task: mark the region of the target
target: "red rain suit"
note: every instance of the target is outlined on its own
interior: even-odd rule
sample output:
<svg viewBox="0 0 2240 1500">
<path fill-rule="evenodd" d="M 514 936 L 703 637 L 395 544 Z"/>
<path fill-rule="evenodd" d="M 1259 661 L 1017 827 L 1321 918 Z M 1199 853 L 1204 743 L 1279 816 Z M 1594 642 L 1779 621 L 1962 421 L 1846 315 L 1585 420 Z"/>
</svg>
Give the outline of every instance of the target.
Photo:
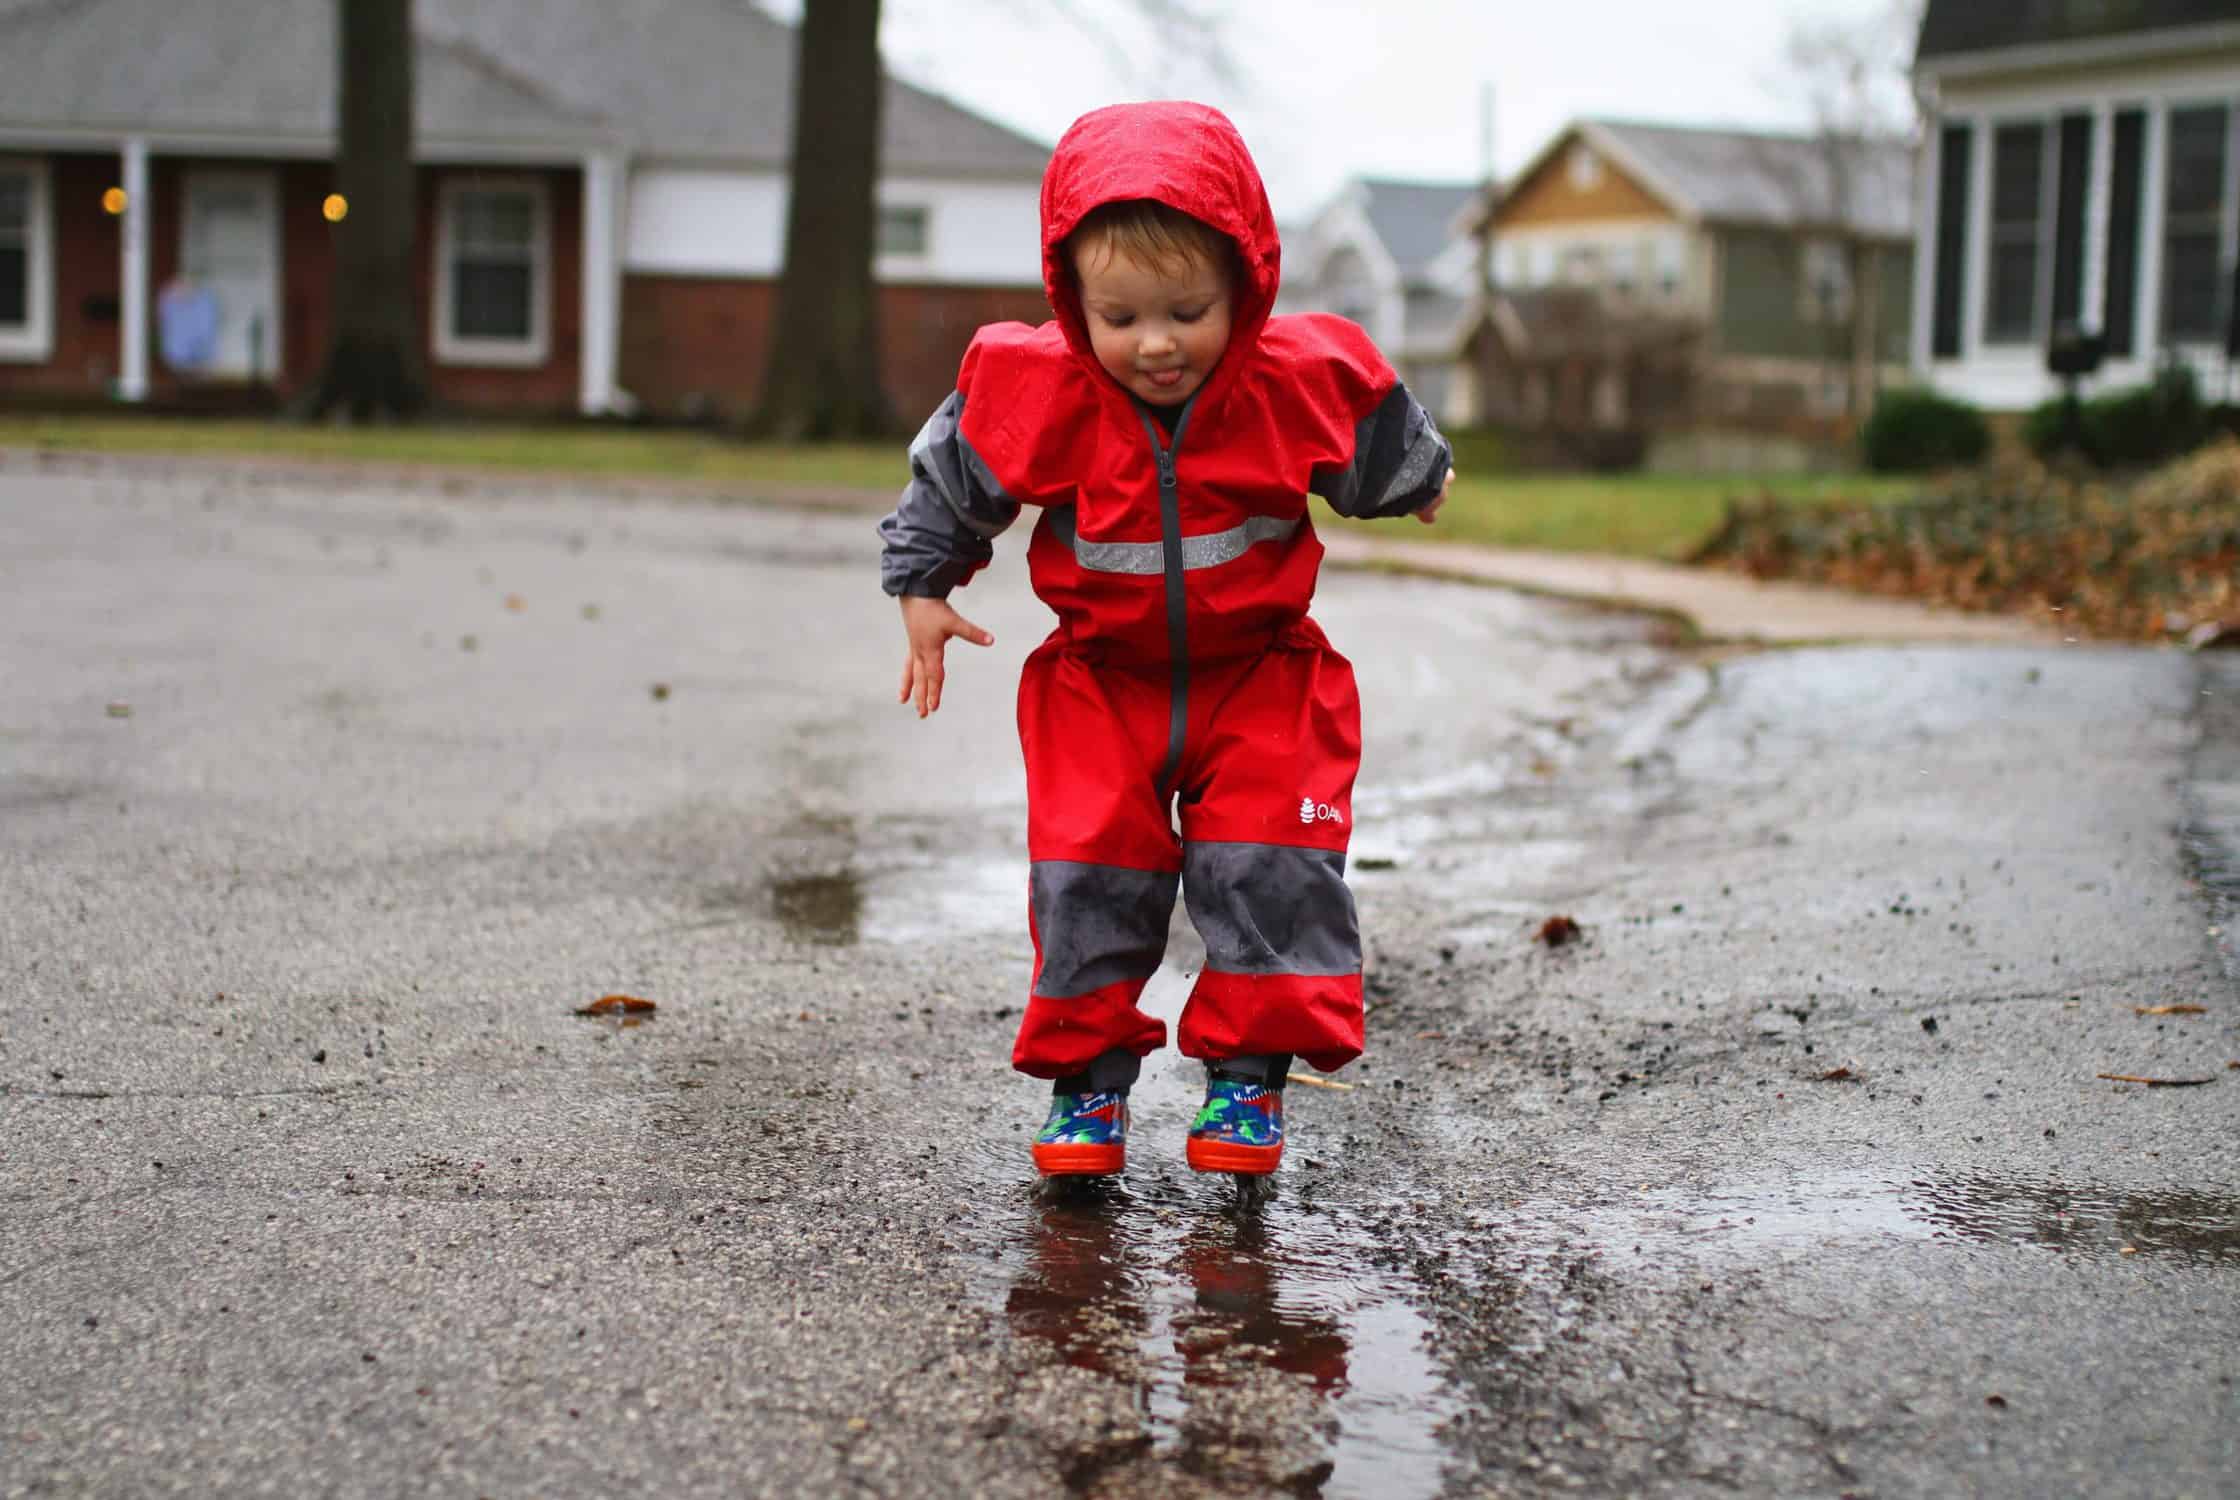
<svg viewBox="0 0 2240 1500">
<path fill-rule="evenodd" d="M 1440 494 L 1452 451 L 1359 326 L 1326 314 L 1270 317 L 1279 279 L 1279 238 L 1258 173 L 1231 122 L 1208 106 L 1172 103 L 1110 107 L 1082 117 L 1056 147 L 1040 197 L 1045 281 L 1055 321 L 982 327 L 967 351 L 954 393 L 912 444 L 913 482 L 882 527 L 886 591 L 942 598 L 991 559 L 991 540 L 1028 504 L 1041 510 L 1028 550 L 1031 584 L 1060 622 L 1023 668 L 1018 715 L 1028 779 L 1031 924 L 1038 962 L 1013 1064 L 1036 1077 L 1063 1078 L 1108 1053 L 1144 1054 L 1165 1043 L 1165 1026 L 1136 1006 L 1163 953 L 1178 882 L 1209 954 L 1179 1023 L 1182 1052 L 1209 1059 L 1292 1053 L 1327 1071 L 1359 1055 L 1363 1044 L 1360 940 L 1344 867 L 1360 741 L 1354 672 L 1306 615 L 1323 551 L 1306 513 L 1310 492 L 1351 516 L 1410 514 Z M 1238 246 L 1230 343 L 1205 385 L 1164 425 L 1102 369 L 1093 352 L 1063 242 L 1094 207 L 1152 198 L 1213 225 Z"/>
</svg>

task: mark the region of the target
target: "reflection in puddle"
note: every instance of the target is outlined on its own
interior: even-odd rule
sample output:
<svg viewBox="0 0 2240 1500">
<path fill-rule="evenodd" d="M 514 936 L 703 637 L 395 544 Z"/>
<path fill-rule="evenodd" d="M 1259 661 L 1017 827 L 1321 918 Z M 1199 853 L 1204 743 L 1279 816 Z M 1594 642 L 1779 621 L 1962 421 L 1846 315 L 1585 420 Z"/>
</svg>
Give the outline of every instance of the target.
<svg viewBox="0 0 2240 1500">
<path fill-rule="evenodd" d="M 2240 1198 L 2219 1192 L 2157 1191 L 2133 1192 L 1975 1174 L 1895 1180 L 1859 1171 L 1781 1186 L 1739 1185 L 1702 1191 L 1668 1189 L 1643 1192 L 1622 1207 L 1570 1211 L 1571 1220 L 1614 1250 L 1663 1255 L 1682 1250 L 1775 1251 L 1867 1237 L 1990 1245 L 2036 1246 L 2074 1254 L 2161 1256 L 2199 1265 L 2240 1265 Z M 1533 1205 L 1559 1222 L 1567 1211 L 1556 1205 Z"/>
<path fill-rule="evenodd" d="M 1428 1324 L 1407 1299 L 1409 1279 L 1370 1221 L 1408 1210 L 1337 1201 L 1299 1160 L 1287 1165 L 1273 1190 L 1247 1194 L 1228 1179 L 1190 1174 L 1175 1160 L 1202 1082 L 1198 1069 L 1165 1055 L 1155 1060 L 1133 1094 L 1130 1173 L 1119 1181 L 1030 1182 L 1025 1129 L 984 1148 L 985 1200 L 1001 1207 L 980 1226 L 989 1255 L 983 1294 L 1017 1336 L 1050 1346 L 1066 1364 L 1111 1379 L 1127 1390 L 1141 1426 L 1135 1437 L 1104 1446 L 1067 1473 L 1076 1494 L 1173 1480 L 1179 1471 L 1206 1486 L 1327 1496 L 1411 1497 L 1439 1494 L 1444 1460 L 1438 1429 L 1458 1409 L 1430 1359 Z"/>
</svg>

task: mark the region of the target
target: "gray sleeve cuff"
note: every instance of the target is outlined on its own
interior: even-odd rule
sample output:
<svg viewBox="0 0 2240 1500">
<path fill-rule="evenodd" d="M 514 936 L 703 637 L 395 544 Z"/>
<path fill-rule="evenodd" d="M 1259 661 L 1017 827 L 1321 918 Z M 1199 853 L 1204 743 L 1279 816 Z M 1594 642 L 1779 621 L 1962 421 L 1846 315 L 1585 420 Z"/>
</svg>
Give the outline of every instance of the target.
<svg viewBox="0 0 2240 1500">
<path fill-rule="evenodd" d="M 912 479 L 895 508 L 878 526 L 884 545 L 881 561 L 882 588 L 890 595 L 941 598 L 963 583 L 993 558 L 992 540 L 1011 524 L 1019 510 L 960 432 L 963 396 L 953 392 L 922 428 L 910 447 Z"/>
<path fill-rule="evenodd" d="M 1341 515 L 1364 518 L 1403 516 L 1419 510 L 1439 494 L 1452 463 L 1452 448 L 1428 413 L 1397 381 L 1388 396 L 1356 426 L 1354 455 L 1348 464 L 1317 469 L 1310 479 L 1310 491 L 1323 496 Z"/>
</svg>

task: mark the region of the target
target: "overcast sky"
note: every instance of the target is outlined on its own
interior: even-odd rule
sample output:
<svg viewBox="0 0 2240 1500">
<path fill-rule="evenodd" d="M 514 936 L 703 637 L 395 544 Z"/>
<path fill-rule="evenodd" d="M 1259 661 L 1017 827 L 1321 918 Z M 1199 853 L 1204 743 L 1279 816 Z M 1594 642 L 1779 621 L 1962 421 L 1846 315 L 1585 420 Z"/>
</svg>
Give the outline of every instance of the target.
<svg viewBox="0 0 2240 1500">
<path fill-rule="evenodd" d="M 1493 85 L 1496 165 L 1512 173 L 1573 116 L 1598 115 L 1673 122 L 1806 127 L 1812 110 L 1783 67 L 1785 43 L 1796 22 L 1861 22 L 1888 14 L 1893 0 L 1226 0 L 1238 83 L 1220 86 L 1191 58 L 1162 59 L 1144 40 L 1131 0 L 885 0 L 882 44 L 893 71 L 1050 143 L 1085 109 L 1127 99 L 1181 95 L 1216 104 L 1236 119 L 1261 167 L 1280 218 L 1303 219 L 1353 173 L 1458 181 L 1480 173 L 1480 87 Z M 780 14 L 799 15 L 799 0 L 770 0 Z"/>
</svg>

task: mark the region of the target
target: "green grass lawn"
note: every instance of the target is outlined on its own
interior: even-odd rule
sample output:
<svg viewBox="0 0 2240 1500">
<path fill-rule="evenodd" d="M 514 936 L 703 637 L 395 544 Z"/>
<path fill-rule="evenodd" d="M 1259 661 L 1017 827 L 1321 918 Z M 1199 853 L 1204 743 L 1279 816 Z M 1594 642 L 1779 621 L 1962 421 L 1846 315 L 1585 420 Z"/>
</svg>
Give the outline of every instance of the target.
<svg viewBox="0 0 2240 1500">
<path fill-rule="evenodd" d="M 47 415 L 0 412 L 0 446 L 63 449 L 120 454 L 240 455 L 629 476 L 788 487 L 859 488 L 898 491 L 906 476 L 905 442 L 821 447 L 751 444 L 703 432 L 583 425 L 510 425 L 471 423 L 359 428 L 259 420 Z"/>
<path fill-rule="evenodd" d="M 134 454 L 239 455 L 545 471 L 739 486 L 741 490 L 862 489 L 870 502 L 893 496 L 906 477 L 905 441 L 824 447 L 752 444 L 701 432 L 590 426 L 461 423 L 403 428 L 354 428 L 248 420 L 0 412 L 0 446 Z M 1465 444 L 1463 473 L 1436 527 L 1397 522 L 1370 523 L 1390 537 L 1673 558 L 1684 554 L 1716 528 L 1728 498 L 1772 492 L 1808 504 L 1843 498 L 1894 499 L 1914 492 L 1915 481 L 1857 476 L 1786 477 L 1777 479 L 1652 475 L 1568 475 L 1472 471 L 1469 464 L 1488 457 Z"/>
</svg>

